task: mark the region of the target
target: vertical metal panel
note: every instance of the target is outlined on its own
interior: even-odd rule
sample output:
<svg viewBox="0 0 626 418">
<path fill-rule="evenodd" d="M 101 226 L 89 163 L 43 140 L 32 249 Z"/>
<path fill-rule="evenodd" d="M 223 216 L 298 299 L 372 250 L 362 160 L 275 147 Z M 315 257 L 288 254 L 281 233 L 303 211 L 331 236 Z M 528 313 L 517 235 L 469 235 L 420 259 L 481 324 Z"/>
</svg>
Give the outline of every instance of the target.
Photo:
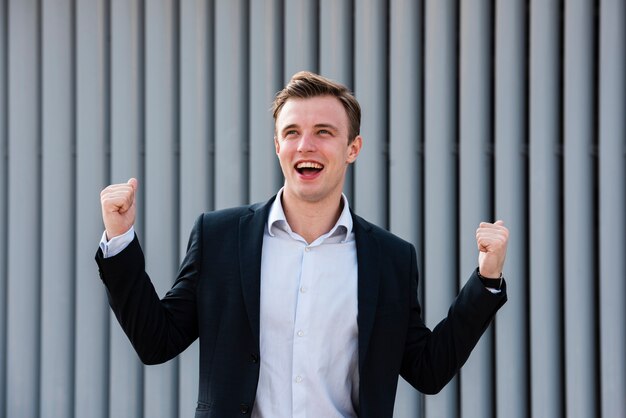
<svg viewBox="0 0 626 418">
<path fill-rule="evenodd" d="M 211 30 L 213 19 L 213 8 L 202 0 L 185 0 L 181 5 L 180 26 L 181 30 L 180 45 L 181 56 L 180 63 L 180 81 L 181 85 L 180 96 L 180 149 L 181 153 L 180 170 L 180 238 L 181 246 L 179 256 L 184 257 L 186 250 L 186 245 L 193 222 L 199 214 L 210 209 L 212 205 L 212 137 L 213 129 L 212 108 L 214 107 L 212 77 L 213 66 Z"/>
<path fill-rule="evenodd" d="M 353 86 L 353 60 L 354 6 L 352 1 L 320 0 L 319 9 L 319 71 L 321 75 L 338 81 L 350 88 Z"/>
<path fill-rule="evenodd" d="M 282 88 L 282 49 L 283 35 L 281 30 L 283 19 L 282 1 L 274 0 L 251 1 L 250 20 L 250 54 L 249 58 L 250 94 L 249 103 L 250 127 L 249 131 L 250 151 L 250 169 L 249 176 L 250 192 L 249 201 L 254 202 L 265 200 L 274 194 L 282 184 L 282 175 L 273 144 L 274 130 L 273 120 L 270 108 L 276 92 Z"/>
<path fill-rule="evenodd" d="M 110 22 L 111 49 L 110 54 L 111 90 L 110 119 L 111 139 L 111 157 L 110 166 L 112 183 L 126 182 L 131 177 L 141 177 L 144 127 L 143 126 L 143 93 L 144 71 L 143 60 L 144 53 L 143 22 L 143 0 L 110 0 L 111 17 Z M 138 202 L 139 215 L 142 214 L 141 202 Z M 140 187 L 145 186 L 140 182 Z"/>
<path fill-rule="evenodd" d="M 247 95 L 248 87 L 247 78 L 248 62 L 248 3 L 243 0 L 217 0 L 215 4 L 215 19 L 214 23 L 215 33 L 215 96 L 219 106 L 215 106 L 215 208 L 218 209 L 242 204 L 248 201 L 248 159 L 249 155 L 248 142 L 249 129 L 247 125 L 248 117 Z"/>
<path fill-rule="evenodd" d="M 12 1 L 9 7 L 9 77 L 11 81 L 9 85 L 8 133 L 9 137 L 8 198 L 8 241 L 10 245 L 8 249 L 7 320 L 7 415 L 14 417 L 38 417 L 40 396 L 39 390 L 40 368 L 39 354 L 40 342 L 40 280 L 41 266 L 39 205 L 40 201 L 40 106 L 39 5 L 37 1 L 26 1 Z"/>
<path fill-rule="evenodd" d="M 626 19 L 626 2 L 619 0 L 606 0 L 601 2 L 600 18 L 599 111 L 599 212 L 600 228 L 599 257 L 600 319 L 601 397 L 601 411 L 604 418 L 626 416 L 626 323 L 626 305 L 624 301 L 626 294 L 626 214 L 626 121 Z"/>
<path fill-rule="evenodd" d="M 456 151 L 457 117 L 457 79 L 456 30 L 457 10 L 455 1 L 430 0 L 425 3 L 425 112 L 424 187 L 425 243 L 424 247 L 425 271 L 424 315 L 427 325 L 433 327 L 446 316 L 449 305 L 457 293 L 457 277 L 458 273 L 457 258 L 457 155 Z M 456 377 L 440 394 L 426 398 L 425 407 L 426 417 L 455 417 L 458 409 L 457 382 Z"/>
<path fill-rule="evenodd" d="M 143 232 L 143 219 L 144 207 L 142 197 L 144 188 L 141 158 L 143 142 L 143 100 L 142 56 L 143 52 L 141 16 L 142 10 L 140 0 L 113 0 L 110 4 L 111 15 L 110 22 L 111 49 L 110 54 L 111 93 L 110 104 L 111 117 L 110 122 L 110 183 L 126 182 L 130 177 L 138 177 L 140 186 L 140 190 L 136 197 L 137 212 L 136 229 Z M 143 413 L 143 368 L 135 352 L 114 315 L 111 312 L 109 344 L 110 348 L 109 411 L 110 417 L 141 417 Z"/>
<path fill-rule="evenodd" d="M 464 284 L 477 265 L 477 249 L 475 231 L 481 221 L 493 222 L 492 215 L 493 188 L 492 179 L 492 156 L 490 150 L 492 134 L 492 76 L 492 57 L 493 15 L 491 2 L 486 0 L 467 0 L 460 3 L 460 96 L 459 181 L 460 185 L 459 218 L 459 241 L 460 286 Z M 464 418 L 484 418 L 493 416 L 492 341 L 492 333 L 490 328 L 483 336 L 460 373 L 460 406 Z"/>
<path fill-rule="evenodd" d="M 354 168 L 354 206 L 360 215 L 377 224 L 386 227 L 387 222 L 387 194 L 388 168 L 387 164 L 388 118 L 387 100 L 388 88 L 387 84 L 388 72 L 386 59 L 388 36 L 388 6 L 386 1 L 372 0 L 365 0 L 355 3 L 355 92 L 362 109 L 361 133 L 363 137 L 363 146 Z"/>
<path fill-rule="evenodd" d="M 78 416 L 88 410 L 91 417 L 108 417 L 109 347 L 109 310 L 105 292 L 94 267 L 93 257 L 103 230 L 99 197 L 99 192 L 108 182 L 106 158 L 108 136 L 108 88 L 107 55 L 105 47 L 107 17 L 104 0 L 76 0 L 76 35 L 76 65 L 76 194 L 76 309 L 75 410 Z"/>
<path fill-rule="evenodd" d="M 559 2 L 555 0 L 535 1 L 531 4 L 530 29 L 530 223 L 530 253 L 531 353 L 531 415 L 538 417 L 563 417 L 562 346 L 561 256 L 560 194 L 560 160 L 557 154 L 560 136 L 560 111 L 559 102 L 560 90 L 559 67 Z"/>
<path fill-rule="evenodd" d="M 7 280 L 8 272 L 7 265 L 8 245 L 7 230 L 8 226 L 7 221 L 8 195 L 7 188 L 8 154 L 7 135 L 8 90 L 7 77 L 7 35 L 8 31 L 7 0 L 0 0 L 0 414 L 7 415 L 6 402 L 6 389 L 7 385 L 6 372 L 6 339 L 7 335 L 6 308 L 8 302 L 7 297 Z"/>
<path fill-rule="evenodd" d="M 42 95 L 41 99 L 42 113 L 42 192 L 41 213 L 42 219 L 41 241 L 42 247 L 41 292 L 41 372 L 40 381 L 41 399 L 39 416 L 44 417 L 72 417 L 74 404 L 74 310 L 73 299 L 74 289 L 74 265 L 71 257 L 60 257 L 52 248 L 63 248 L 68 254 L 74 251 L 74 166 L 73 95 L 72 6 L 69 0 L 45 0 L 42 4 Z"/>
<path fill-rule="evenodd" d="M 289 80 L 294 73 L 304 70 L 318 72 L 318 43 L 319 35 L 318 14 L 319 0 L 290 0 L 284 2 L 285 11 L 284 18 L 284 71 L 283 75 L 285 84 Z"/>
<path fill-rule="evenodd" d="M 324 76 L 338 81 L 353 90 L 354 86 L 353 75 L 354 55 L 353 51 L 354 39 L 354 5 L 352 0 L 337 1 L 333 0 L 320 0 L 319 9 L 319 73 Z M 348 169 L 344 185 L 344 191 L 349 201 L 353 203 L 354 163 Z"/>
<path fill-rule="evenodd" d="M 177 74 L 176 70 L 177 50 L 177 24 L 176 3 L 171 0 L 145 2 L 145 75 L 146 79 L 145 126 L 146 137 L 145 150 L 146 154 L 145 169 L 145 218 L 144 245 L 147 271 L 152 274 L 152 281 L 158 294 L 162 297 L 171 286 L 177 270 L 179 256 L 178 237 L 178 163 Z M 163 364 L 145 368 L 144 401 L 144 417 L 171 417 L 178 415 L 178 359 Z"/>
<path fill-rule="evenodd" d="M 527 295 L 528 291 L 527 216 L 527 188 L 526 151 L 527 131 L 526 70 L 527 66 L 526 31 L 526 1 L 519 0 L 512 2 L 499 2 L 496 7 L 495 26 L 495 142 L 495 218 L 504 220 L 510 232 L 504 275 L 507 279 L 508 302 L 498 314 L 495 323 L 496 345 L 495 379 L 496 417 L 527 418 L 529 406 L 528 387 L 528 346 Z"/>
<path fill-rule="evenodd" d="M 593 68 L 594 62 L 593 5 L 591 0 L 568 0 L 565 7 L 564 70 L 564 186 L 564 301 L 565 343 L 566 409 L 568 418 L 596 416 L 596 346 L 595 289 L 597 266 L 595 259 L 594 197 L 593 192 L 594 183 L 592 150 L 594 103 Z"/>
<path fill-rule="evenodd" d="M 212 208 L 213 162 L 213 94 L 213 40 L 212 36 L 213 14 L 213 5 L 203 0 L 187 0 L 180 3 L 180 120 L 180 180 L 178 186 L 180 195 L 179 204 L 180 217 L 179 226 L 179 253 L 181 261 L 185 253 L 190 230 L 197 215 Z M 179 404 L 178 417 L 190 417 L 194 415 L 198 392 L 199 366 L 199 344 L 195 341 L 179 358 L 179 384 L 178 388 Z"/>
<path fill-rule="evenodd" d="M 422 8 L 419 3 L 411 0 L 392 0 L 390 3 L 389 62 L 389 227 L 392 232 L 414 244 L 418 249 L 418 255 L 422 254 L 423 220 L 423 157 L 421 153 L 423 141 L 423 88 L 422 84 L 423 68 L 422 42 L 423 24 Z M 423 400 L 409 384 L 400 378 L 393 416 L 399 418 L 420 416 Z M 418 259 L 418 269 L 422 267 L 421 259 Z"/>
</svg>

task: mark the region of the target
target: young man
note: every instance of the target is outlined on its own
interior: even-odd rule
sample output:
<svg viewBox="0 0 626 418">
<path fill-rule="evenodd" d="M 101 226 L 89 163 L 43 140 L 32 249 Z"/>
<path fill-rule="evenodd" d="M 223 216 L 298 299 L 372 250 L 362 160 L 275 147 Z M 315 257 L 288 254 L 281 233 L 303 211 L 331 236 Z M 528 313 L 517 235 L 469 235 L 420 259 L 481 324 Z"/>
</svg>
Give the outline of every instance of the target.
<svg viewBox="0 0 626 418">
<path fill-rule="evenodd" d="M 198 337 L 200 341 L 200 384 L 196 417 L 227 417 L 250 413 L 254 417 L 391 417 L 399 374 L 424 393 L 437 393 L 461 367 L 500 306 L 506 301 L 506 289 L 501 277 L 509 234 L 502 222 L 482 223 L 477 230 L 478 266 L 452 306 L 448 316 L 432 332 L 423 323 L 417 298 L 418 273 L 414 246 L 352 213 L 342 192 L 347 166 L 357 160 L 363 141 L 359 133 L 361 107 L 347 88 L 313 73 L 297 73 L 274 100 L 275 148 L 285 179 L 284 187 L 269 202 L 202 214 L 193 227 L 185 259 L 172 289 L 160 301 L 144 269 L 144 257 L 134 232 L 136 180 L 108 187 L 100 193 L 105 231 L 96 259 L 115 314 L 145 364 L 163 363 L 179 354 Z"/>
</svg>

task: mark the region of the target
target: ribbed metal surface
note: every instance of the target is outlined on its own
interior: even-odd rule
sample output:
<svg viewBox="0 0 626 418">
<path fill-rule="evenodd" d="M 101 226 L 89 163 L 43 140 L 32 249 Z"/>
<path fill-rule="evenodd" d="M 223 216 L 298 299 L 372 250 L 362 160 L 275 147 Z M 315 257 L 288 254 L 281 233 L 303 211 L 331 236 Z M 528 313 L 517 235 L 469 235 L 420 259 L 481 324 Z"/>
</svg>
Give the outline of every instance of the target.
<svg viewBox="0 0 626 418">
<path fill-rule="evenodd" d="M 143 178 L 143 130 L 144 101 L 143 96 L 144 77 L 143 56 L 143 4 L 138 0 L 115 0 L 110 3 L 110 37 L 111 41 L 110 58 L 110 158 L 107 162 L 110 182 L 122 182 L 131 177 L 138 177 L 142 182 Z M 108 402 L 110 416 L 143 416 L 143 369 L 115 317 L 111 313 L 109 329 L 109 346 L 110 352 Z M 136 226 L 139 231 L 145 231 L 143 211 L 139 210 Z M 143 209 L 144 184 L 138 197 L 138 206 Z"/>
<path fill-rule="evenodd" d="M 41 161 L 42 181 L 41 214 L 41 327 L 40 416 L 47 417 L 70 416 L 73 410 L 74 380 L 74 304 L 58 302 L 64 300 L 73 300 L 75 286 L 73 260 L 68 257 L 61 257 L 54 251 L 46 251 L 47 248 L 64 248 L 71 252 L 75 251 L 73 238 L 75 206 L 69 203 L 74 201 L 73 179 L 74 173 L 74 116 L 72 79 L 73 75 L 72 44 L 72 10 L 69 0 L 42 3 L 41 108 Z M 61 206 L 60 202 L 69 202 Z"/>
<path fill-rule="evenodd" d="M 8 10 L 9 33 L 8 40 L 8 151 L 8 190 L 4 197 L 8 204 L 6 285 L 7 289 L 6 322 L 6 399 L 8 412 L 17 411 L 25 417 L 38 415 L 41 400 L 40 385 L 42 374 L 40 357 L 41 337 L 42 275 L 41 218 L 41 162 L 39 158 L 41 149 L 41 86 L 40 33 L 41 29 L 40 14 L 41 10 L 38 2 L 32 0 L 10 3 Z"/>
<path fill-rule="evenodd" d="M 576 382 L 565 386 L 565 404 L 568 417 L 579 418 L 594 416 L 597 410 L 598 367 L 596 353 L 598 345 L 596 309 L 597 283 L 589 279 L 598 265 L 596 247 L 597 228 L 594 222 L 593 213 L 597 203 L 594 193 L 595 178 L 593 149 L 594 143 L 594 56 L 593 51 L 594 39 L 593 3 L 582 0 L 571 0 L 565 10 L 564 23 L 563 105 L 563 238 L 564 286 L 565 382 Z"/>
<path fill-rule="evenodd" d="M 179 195 L 178 207 L 179 213 L 178 229 L 179 233 L 179 257 L 183 258 L 190 229 L 199 212 L 213 208 L 214 154 L 214 143 L 211 139 L 214 126 L 214 87 L 211 83 L 214 59 L 213 41 L 214 37 L 210 23 L 214 18 L 214 6 L 202 0 L 188 0 L 180 2 L 179 22 L 180 32 L 180 60 L 179 64 L 180 88 L 179 150 L 180 154 L 178 191 Z M 190 417 L 194 415 L 196 403 L 199 372 L 199 344 L 196 340 L 179 358 L 178 407 L 180 417 Z"/>
<path fill-rule="evenodd" d="M 626 306 L 624 299 L 626 292 L 626 224 L 626 110 L 626 3 L 620 0 L 607 0 L 602 2 L 599 26 L 599 103 L 597 111 L 599 126 L 595 134 L 599 139 L 599 181 L 596 187 L 599 192 L 599 207 L 597 215 L 599 222 L 599 238 L 598 242 L 599 272 L 594 270 L 594 277 L 598 279 L 600 289 L 598 303 L 600 308 L 596 318 L 600 331 L 600 399 L 603 418 L 626 416 L 626 362 L 624 354 L 626 350 Z"/>
<path fill-rule="evenodd" d="M 108 326 L 118 325 L 110 312 L 101 283 L 83 279 L 93 276 L 93 240 L 102 235 L 102 225 L 98 193 L 94 195 L 94 190 L 110 182 L 109 155 L 109 141 L 111 129 L 109 115 L 111 92 L 109 88 L 109 56 L 106 40 L 109 33 L 107 3 L 100 1 L 75 1 L 75 26 L 77 35 L 74 40 L 75 50 L 75 133 L 76 137 L 75 208 L 75 242 L 76 286 L 74 303 L 76 307 L 75 362 L 75 401 L 74 416 L 78 417 L 81 411 L 88 411 L 91 416 L 101 418 L 108 417 L 110 412 L 128 408 L 130 403 L 119 403 L 117 407 L 110 407 L 110 401 L 115 398 L 115 391 L 109 391 L 109 384 L 115 376 L 115 370 L 123 364 L 123 357 L 111 357 L 115 352 L 114 340 Z M 7 415 L 18 414 L 22 411 L 9 411 Z M 126 342 L 124 348 L 129 349 L 130 344 Z"/>
<path fill-rule="evenodd" d="M 6 1 L 0 1 L 0 307 L 0 412 L 4 412 L 6 408 L 6 384 L 7 380 L 6 371 L 7 311 L 7 279 L 8 275 L 7 262 L 8 252 L 7 197 L 8 152 L 7 111 L 8 100 L 7 69 L 7 54 L 8 14 Z"/>
<path fill-rule="evenodd" d="M 424 264 L 420 267 L 423 277 L 421 284 L 424 288 L 423 314 L 427 325 L 433 327 L 447 314 L 448 308 L 458 290 L 459 275 L 458 244 L 458 186 L 459 182 L 458 161 L 458 68 L 457 33 L 458 5 L 452 0 L 430 0 L 425 3 L 424 42 L 424 179 L 424 242 L 423 246 Z M 458 377 L 455 377 L 439 394 L 425 399 L 425 412 L 427 417 L 451 418 L 456 416 L 459 408 Z M 465 233 L 474 234 L 475 228 Z M 470 251 L 475 253 L 475 243 Z M 469 271 L 462 274 L 469 275 Z"/>
<path fill-rule="evenodd" d="M 529 316 L 528 293 L 529 264 L 528 259 L 528 218 L 527 87 L 527 76 L 528 58 L 526 54 L 527 22 L 526 1 L 519 0 L 498 3 L 495 9 L 495 58 L 494 123 L 495 130 L 494 145 L 495 219 L 505 219 L 511 232 L 506 267 L 510 278 L 507 282 L 510 297 L 505 309 L 501 310 L 495 323 L 495 387 L 492 391 L 496 405 L 495 417 L 527 418 L 530 407 L 529 394 L 529 347 L 528 320 Z"/>
<path fill-rule="evenodd" d="M 391 0 L 389 14 L 389 139 L 388 143 L 389 151 L 389 202 L 395 202 L 389 208 L 389 229 L 397 235 L 415 244 L 417 249 L 418 263 L 422 266 L 423 244 L 423 171 L 424 167 L 423 154 L 423 87 L 422 83 L 423 71 L 423 8 L 419 3 L 412 0 Z M 423 397 L 415 395 L 415 390 L 402 379 L 400 379 L 394 412 L 396 417 L 415 416 L 415 411 L 423 410 Z"/>
<path fill-rule="evenodd" d="M 563 288 L 563 255 L 562 224 L 563 202 L 560 196 L 562 189 L 562 123 L 562 96 L 560 44 L 561 25 L 559 1 L 553 0 L 532 2 L 530 10 L 529 102 L 529 217 L 530 249 L 529 253 L 530 275 L 530 302 L 531 417 L 564 417 L 563 400 L 564 393 Z"/>
<path fill-rule="evenodd" d="M 460 2 L 459 101 L 459 204 L 458 208 L 459 230 L 458 237 L 459 245 L 458 264 L 461 272 L 460 285 L 465 283 L 468 272 L 475 268 L 477 263 L 475 251 L 471 251 L 475 246 L 475 236 L 471 233 L 481 221 L 493 219 L 493 117 L 493 86 L 492 82 L 493 56 L 493 6 L 489 0 L 471 0 Z M 460 374 L 460 406 L 464 418 L 480 418 L 493 416 L 493 361 L 493 332 L 489 329 L 476 346 L 473 353 Z"/>
<path fill-rule="evenodd" d="M 462 418 L 625 417 L 626 413 L 626 95 L 626 4 L 621 0 L 517 0 L 513 1 L 309 0 L 0 0 L 0 417 L 191 417 L 197 396 L 198 343 L 167 365 L 143 367 L 109 309 L 93 258 L 102 230 L 98 192 L 107 184 L 139 178 L 137 230 L 147 255 L 147 266 L 161 295 L 171 285 L 194 219 L 200 212 L 269 198 L 283 183 L 273 146 L 273 125 L 269 109 L 275 92 L 298 70 L 314 70 L 354 88 L 363 108 L 363 151 L 344 188 L 357 213 L 416 244 L 420 269 L 420 293 L 426 322 L 432 327 L 446 314 L 449 304 L 478 261 L 473 232 L 480 220 L 504 219 L 512 232 L 506 268 L 510 298 L 458 377 L 438 395 L 424 397 L 400 381 L 394 417 Z"/>
</svg>

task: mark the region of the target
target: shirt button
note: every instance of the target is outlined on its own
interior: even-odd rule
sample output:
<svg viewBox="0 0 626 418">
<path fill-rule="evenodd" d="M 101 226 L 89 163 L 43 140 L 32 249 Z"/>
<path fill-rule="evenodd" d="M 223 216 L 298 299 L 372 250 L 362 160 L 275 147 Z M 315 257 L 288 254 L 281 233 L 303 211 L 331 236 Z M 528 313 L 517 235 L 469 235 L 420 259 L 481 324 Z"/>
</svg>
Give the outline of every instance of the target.
<svg viewBox="0 0 626 418">
<path fill-rule="evenodd" d="M 304 336 L 304 331 L 300 330 L 297 332 L 297 335 L 301 337 Z"/>
<path fill-rule="evenodd" d="M 303 287 L 300 288 L 300 292 L 302 293 L 306 293 L 308 289 L 307 288 L 303 286 Z"/>
<path fill-rule="evenodd" d="M 299 374 L 297 377 L 296 375 L 295 382 L 297 383 L 301 383 L 303 379 Z"/>
<path fill-rule="evenodd" d="M 308 247 L 305 247 L 304 251 L 305 249 L 305 252 L 309 252 L 310 251 L 310 247 L 306 246 Z"/>
</svg>

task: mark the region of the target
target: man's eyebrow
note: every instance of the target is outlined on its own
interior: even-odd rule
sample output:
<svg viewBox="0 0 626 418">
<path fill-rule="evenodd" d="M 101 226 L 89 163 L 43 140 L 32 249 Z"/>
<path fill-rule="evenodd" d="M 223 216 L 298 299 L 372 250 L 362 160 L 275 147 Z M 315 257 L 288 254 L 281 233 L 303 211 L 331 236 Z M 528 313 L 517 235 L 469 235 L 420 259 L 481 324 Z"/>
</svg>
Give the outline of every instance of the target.
<svg viewBox="0 0 626 418">
<path fill-rule="evenodd" d="M 316 129 L 325 128 L 335 131 L 340 130 L 334 125 L 330 123 L 319 123 L 314 125 L 315 130 Z M 281 129 L 281 133 L 291 129 L 299 129 L 300 127 L 299 125 L 295 123 L 290 123 L 292 124 L 287 125 Z"/>
<path fill-rule="evenodd" d="M 335 131 L 338 131 L 338 128 L 335 126 L 329 123 L 320 123 L 313 126 L 316 128 L 328 128 Z"/>
<path fill-rule="evenodd" d="M 293 123 L 286 126 L 281 129 L 281 132 L 284 132 L 290 129 L 296 128 L 300 128 L 299 127 L 297 124 Z"/>
</svg>

